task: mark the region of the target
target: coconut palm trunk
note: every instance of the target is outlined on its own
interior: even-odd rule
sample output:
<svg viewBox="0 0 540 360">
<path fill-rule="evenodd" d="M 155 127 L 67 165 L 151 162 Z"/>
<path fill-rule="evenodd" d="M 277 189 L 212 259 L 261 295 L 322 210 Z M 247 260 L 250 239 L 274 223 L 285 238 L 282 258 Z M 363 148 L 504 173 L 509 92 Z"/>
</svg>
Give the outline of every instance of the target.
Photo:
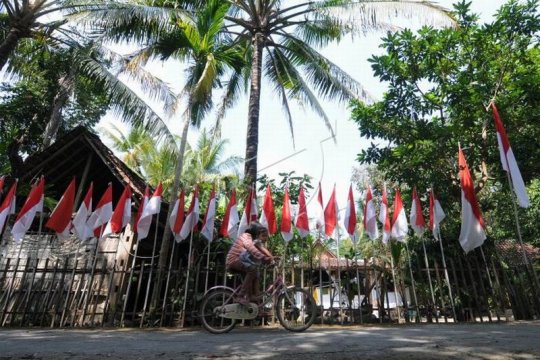
<svg viewBox="0 0 540 360">
<path fill-rule="evenodd" d="M 17 28 L 12 27 L 4 40 L 0 45 L 0 70 L 2 70 L 6 64 L 8 60 L 10 55 L 13 53 L 20 41 L 23 37 L 23 31 Z"/>
</svg>

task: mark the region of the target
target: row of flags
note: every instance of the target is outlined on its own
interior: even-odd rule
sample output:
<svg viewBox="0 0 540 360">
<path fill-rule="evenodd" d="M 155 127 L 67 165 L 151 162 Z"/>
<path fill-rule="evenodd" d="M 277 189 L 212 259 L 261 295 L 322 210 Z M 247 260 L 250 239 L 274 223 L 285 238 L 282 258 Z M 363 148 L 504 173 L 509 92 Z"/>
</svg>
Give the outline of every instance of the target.
<svg viewBox="0 0 540 360">
<path fill-rule="evenodd" d="M 83 241 L 93 236 L 104 238 L 111 234 L 119 233 L 131 220 L 132 196 L 130 186 L 126 185 L 114 211 L 112 201 L 112 184 L 109 185 L 92 212 L 93 187 L 91 183 L 82 202 L 72 219 L 75 198 L 76 184 L 73 178 L 44 226 L 56 232 L 59 237 L 65 237 L 72 233 Z M 383 186 L 378 219 L 371 187 L 367 189 L 364 205 L 363 226 L 370 239 L 374 240 L 379 237 L 377 218 L 382 225 L 382 242 L 387 243 L 391 238 L 404 242 L 408 232 L 408 222 L 399 188 L 396 192 L 392 219 L 389 211 L 387 189 Z M 233 238 L 244 231 L 252 221 L 259 220 L 268 230 L 271 235 L 277 233 L 277 223 L 270 186 L 267 185 L 260 218 L 258 214 L 255 189 L 251 187 L 240 219 L 238 215 L 235 189 L 231 194 L 219 232 L 222 236 Z M 458 160 L 462 193 L 462 223 L 459 240 L 466 253 L 483 244 L 486 237 L 485 226 L 475 193 L 473 181 L 461 147 L 458 151 Z M 492 102 L 493 113 L 503 169 L 507 171 L 520 206 L 527 207 L 529 202 L 522 178 L 497 109 Z M 282 237 L 287 242 L 293 238 L 293 226 L 303 239 L 311 232 L 304 189 L 301 185 L 297 201 L 298 207 L 294 217 L 288 189 L 284 191 L 281 221 L 279 229 Z M 171 230 L 177 242 L 183 240 L 195 230 L 199 221 L 199 189 L 195 187 L 189 209 L 185 212 L 185 192 L 181 191 L 175 203 L 169 221 Z M 37 212 L 43 211 L 45 181 L 42 176 L 32 188 L 11 229 L 14 240 L 20 242 L 30 227 Z M 338 209 L 335 185 L 328 203 L 324 207 L 320 183 L 314 198 L 317 210 L 315 229 L 329 237 L 338 238 Z M 133 227 L 140 241 L 147 237 L 153 217 L 160 212 L 163 188 L 160 183 L 152 195 L 147 187 L 137 212 Z M 213 241 L 216 209 L 215 187 L 210 195 L 200 232 L 208 241 Z M 348 194 L 343 226 L 353 241 L 357 240 L 357 219 L 355 202 L 351 185 Z M 426 229 L 420 199 L 414 187 L 409 219 L 411 227 L 418 236 L 422 236 Z M 429 195 L 429 228 L 437 240 L 439 224 L 446 216 L 432 189 Z M 14 182 L 0 205 L 0 233 L 10 215 L 15 213 L 15 195 L 18 182 Z M 4 178 L 0 177 L 0 192 L 4 185 Z"/>
</svg>

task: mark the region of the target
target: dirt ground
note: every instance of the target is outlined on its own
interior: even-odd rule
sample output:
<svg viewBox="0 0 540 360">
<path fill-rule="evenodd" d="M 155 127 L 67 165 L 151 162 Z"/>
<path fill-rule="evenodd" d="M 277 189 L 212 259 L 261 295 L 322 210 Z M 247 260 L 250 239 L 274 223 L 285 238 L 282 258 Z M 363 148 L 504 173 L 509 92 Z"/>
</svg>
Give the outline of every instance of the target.
<svg viewBox="0 0 540 360">
<path fill-rule="evenodd" d="M 41 360 L 138 359 L 290 359 L 322 360 L 327 359 L 525 359 L 540 359 L 540 321 L 484 324 L 430 324 L 389 326 L 319 327 L 315 326 L 303 333 L 291 333 L 279 328 L 260 328 L 238 327 L 228 334 L 212 335 L 201 329 L 180 330 L 176 329 L 62 329 L 58 330 L 38 329 L 0 329 L 0 360 L 29 359 Z"/>
</svg>

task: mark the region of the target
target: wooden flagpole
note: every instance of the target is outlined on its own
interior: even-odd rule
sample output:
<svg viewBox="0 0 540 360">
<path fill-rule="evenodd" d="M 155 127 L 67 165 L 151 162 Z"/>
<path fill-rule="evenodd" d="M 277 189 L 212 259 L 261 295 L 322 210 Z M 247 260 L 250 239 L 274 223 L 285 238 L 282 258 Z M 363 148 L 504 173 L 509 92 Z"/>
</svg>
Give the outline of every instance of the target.
<svg viewBox="0 0 540 360">
<path fill-rule="evenodd" d="M 191 268 L 192 264 L 192 253 L 193 233 L 193 229 L 191 229 L 190 234 L 190 238 L 188 256 L 188 260 L 186 276 L 185 290 L 184 293 L 183 303 L 181 315 L 181 321 L 180 325 L 183 329 L 185 322 L 185 315 L 187 299 L 189 283 L 190 273 Z"/>
<path fill-rule="evenodd" d="M 418 323 L 420 318 L 419 315 L 418 301 L 417 296 L 415 282 L 412 269 L 411 258 L 409 249 L 408 244 L 408 242 L 405 242 L 406 253 L 408 258 L 409 270 L 411 278 L 411 282 L 415 304 L 416 316 L 416 320 Z"/>
<path fill-rule="evenodd" d="M 395 302 L 398 319 L 398 323 L 402 322 L 401 321 L 400 307 L 401 307 L 398 303 L 398 294 L 397 289 L 398 285 L 396 281 L 395 272 L 395 268 L 393 258 L 393 254 L 392 254 L 390 242 L 389 243 L 390 256 L 391 264 L 392 277 L 394 285 L 394 292 Z M 387 298 L 388 296 L 388 288 L 386 292 L 387 294 Z M 388 308 L 390 308 L 390 305 L 388 301 Z"/>
<path fill-rule="evenodd" d="M 143 307 L 142 315 L 140 323 L 140 328 L 143 327 L 149 299 L 150 292 L 150 288 L 152 284 L 152 280 L 153 276 L 155 258 L 157 257 L 156 252 L 157 245 L 158 225 L 158 221 L 156 221 L 154 239 L 150 267 L 150 271 L 146 289 L 145 298 L 144 302 Z"/>
<path fill-rule="evenodd" d="M 448 288 L 451 304 L 454 322 L 457 322 L 456 312 L 455 308 L 455 304 L 453 294 L 447 267 L 444 249 L 443 247 L 442 240 L 439 227 L 437 225 L 434 235 L 436 240 L 438 240 L 440 247 L 442 259 L 443 268 L 445 276 L 446 283 Z"/>
<path fill-rule="evenodd" d="M 163 326 L 164 316 L 164 315 L 166 311 L 167 298 L 170 280 L 173 261 L 176 242 L 176 241 L 173 237 L 173 246 L 172 246 L 168 269 L 164 295 L 163 299 L 162 308 L 162 315 L 160 321 L 160 327 Z"/>
<path fill-rule="evenodd" d="M 428 279 L 432 301 L 433 307 L 437 306 L 436 305 L 435 298 L 432 281 L 430 271 L 428 258 L 426 249 L 425 244 L 425 239 L 423 235 L 423 233 L 420 237 L 422 244 L 424 256 L 424 260 L 428 277 Z"/>
<path fill-rule="evenodd" d="M 124 327 L 124 323 L 125 315 L 127 309 L 127 305 L 131 290 L 133 275 L 139 248 L 140 241 L 137 235 L 137 240 L 135 244 L 135 251 L 133 256 L 132 265 L 130 271 L 126 292 L 124 299 L 123 306 L 120 323 L 120 327 Z M 143 270 L 141 266 L 141 271 L 140 276 L 142 276 L 142 272 Z"/>
</svg>

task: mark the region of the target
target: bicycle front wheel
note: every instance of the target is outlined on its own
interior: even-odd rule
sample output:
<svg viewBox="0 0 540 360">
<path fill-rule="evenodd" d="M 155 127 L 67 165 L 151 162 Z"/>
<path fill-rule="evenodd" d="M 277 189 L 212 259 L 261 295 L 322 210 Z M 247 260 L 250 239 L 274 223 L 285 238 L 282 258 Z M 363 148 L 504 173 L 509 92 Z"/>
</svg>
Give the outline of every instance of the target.
<svg viewBox="0 0 540 360">
<path fill-rule="evenodd" d="M 200 310 L 200 314 L 203 327 L 208 331 L 215 334 L 219 334 L 229 332 L 236 326 L 236 319 L 228 319 L 223 316 L 224 306 L 233 303 L 233 292 L 229 289 L 217 289 L 207 294 L 203 299 Z"/>
<path fill-rule="evenodd" d="M 313 324 L 316 314 L 316 305 L 314 300 L 310 293 L 303 289 L 299 288 L 292 288 L 287 290 L 278 296 L 276 307 L 276 314 L 279 321 L 282 326 L 289 331 L 298 332 L 306 330 Z"/>
</svg>

